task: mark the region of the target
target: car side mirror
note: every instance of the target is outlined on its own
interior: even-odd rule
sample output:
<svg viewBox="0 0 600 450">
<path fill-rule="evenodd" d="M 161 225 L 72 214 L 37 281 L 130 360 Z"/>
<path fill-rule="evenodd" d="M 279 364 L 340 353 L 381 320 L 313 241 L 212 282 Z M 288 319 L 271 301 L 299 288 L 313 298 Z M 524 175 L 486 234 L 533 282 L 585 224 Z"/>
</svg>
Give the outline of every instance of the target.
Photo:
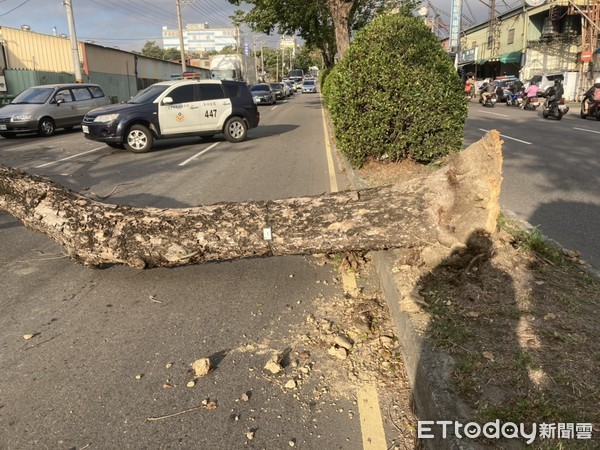
<svg viewBox="0 0 600 450">
<path fill-rule="evenodd" d="M 56 104 L 59 105 L 65 102 L 64 98 L 57 98 L 56 100 Z"/>
<path fill-rule="evenodd" d="M 162 100 L 162 104 L 165 105 L 172 105 L 174 102 L 172 98 L 170 97 L 166 97 Z"/>
</svg>

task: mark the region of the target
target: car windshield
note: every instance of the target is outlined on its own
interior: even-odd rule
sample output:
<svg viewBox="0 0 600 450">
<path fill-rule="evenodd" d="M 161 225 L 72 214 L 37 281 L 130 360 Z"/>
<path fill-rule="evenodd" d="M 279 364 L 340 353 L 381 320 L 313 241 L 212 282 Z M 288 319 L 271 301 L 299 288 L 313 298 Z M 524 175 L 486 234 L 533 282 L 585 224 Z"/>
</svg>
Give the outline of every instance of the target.
<svg viewBox="0 0 600 450">
<path fill-rule="evenodd" d="M 283 84 L 279 83 L 272 83 L 271 86 L 274 89 L 283 89 Z"/>
<path fill-rule="evenodd" d="M 253 92 L 264 91 L 269 91 L 269 87 L 267 85 L 263 84 L 258 84 L 253 86 L 249 89 Z"/>
<path fill-rule="evenodd" d="M 30 88 L 17 95 L 10 104 L 44 104 L 48 99 L 54 91 L 54 88 Z"/>
<path fill-rule="evenodd" d="M 152 85 L 138 92 L 135 96 L 130 99 L 127 103 L 134 104 L 148 104 L 154 102 L 170 85 Z"/>
<path fill-rule="evenodd" d="M 314 81 L 310 80 L 306 80 L 308 81 L 304 81 L 304 85 L 314 85 Z"/>
</svg>

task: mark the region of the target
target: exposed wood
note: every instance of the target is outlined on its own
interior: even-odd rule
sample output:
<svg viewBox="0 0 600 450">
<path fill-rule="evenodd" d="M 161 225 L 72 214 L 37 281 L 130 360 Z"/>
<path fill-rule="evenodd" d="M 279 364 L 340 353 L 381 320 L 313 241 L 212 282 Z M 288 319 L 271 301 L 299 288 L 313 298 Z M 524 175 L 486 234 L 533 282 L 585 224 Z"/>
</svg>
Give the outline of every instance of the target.
<svg viewBox="0 0 600 450">
<path fill-rule="evenodd" d="M 484 139 L 450 158 L 448 164 L 429 176 L 400 185 L 264 202 L 221 203 L 213 205 L 179 209 L 140 208 L 102 203 L 85 197 L 43 178 L 0 165 L 0 208 L 17 218 L 27 227 L 44 233 L 61 244 L 72 259 L 89 266 L 120 263 L 140 268 L 169 267 L 213 261 L 275 255 L 322 253 L 356 250 L 372 250 L 440 243 L 447 247 L 464 242 L 474 230 L 494 231 L 499 208 L 498 201 L 501 179 L 501 143 L 497 132 L 490 132 Z M 264 240 L 264 228 L 271 229 L 272 240 Z"/>
</svg>

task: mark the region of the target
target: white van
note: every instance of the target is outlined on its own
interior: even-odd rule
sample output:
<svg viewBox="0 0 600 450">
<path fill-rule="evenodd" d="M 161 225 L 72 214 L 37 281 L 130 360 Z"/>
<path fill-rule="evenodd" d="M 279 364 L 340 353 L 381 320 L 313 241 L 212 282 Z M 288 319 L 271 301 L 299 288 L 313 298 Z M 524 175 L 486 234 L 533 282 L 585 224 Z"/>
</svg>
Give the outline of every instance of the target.
<svg viewBox="0 0 600 450">
<path fill-rule="evenodd" d="M 110 104 L 110 100 L 98 84 L 74 83 L 72 84 L 59 84 L 35 86 L 27 89 L 19 94 L 7 105 L 0 109 L 0 136 L 7 138 L 13 137 L 20 133 L 28 133 L 35 132 L 40 136 L 50 136 L 54 134 L 57 128 L 69 129 L 80 125 L 82 120 L 86 113 L 93 109 Z"/>
</svg>

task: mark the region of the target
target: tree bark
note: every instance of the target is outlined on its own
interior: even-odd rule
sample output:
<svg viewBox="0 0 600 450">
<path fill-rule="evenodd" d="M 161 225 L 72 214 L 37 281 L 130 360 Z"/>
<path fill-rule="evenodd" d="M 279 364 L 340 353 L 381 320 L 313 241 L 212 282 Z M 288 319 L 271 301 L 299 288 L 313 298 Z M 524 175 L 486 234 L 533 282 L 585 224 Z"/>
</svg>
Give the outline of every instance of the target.
<svg viewBox="0 0 600 450">
<path fill-rule="evenodd" d="M 85 197 L 43 178 L 0 165 L 0 209 L 11 214 L 27 227 L 44 233 L 61 244 L 72 259 L 89 266 L 120 263 L 139 268 L 168 267 L 211 261 L 263 256 L 375 250 L 420 245 L 424 243 L 451 245 L 465 242 L 473 231 L 481 230 L 490 233 L 495 229 L 501 180 L 501 142 L 497 132 L 490 132 L 482 140 L 450 158 L 445 166 L 428 176 L 405 184 L 329 194 L 262 202 L 223 203 L 207 206 L 178 209 L 143 208 L 106 204 Z M 265 239 L 265 228 L 271 231 L 272 239 Z"/>
<path fill-rule="evenodd" d="M 349 27 L 350 14 L 354 5 L 354 0 L 326 0 L 331 14 L 334 27 L 336 42 L 338 57 L 341 60 L 348 49 L 350 44 L 350 25 Z"/>
</svg>

